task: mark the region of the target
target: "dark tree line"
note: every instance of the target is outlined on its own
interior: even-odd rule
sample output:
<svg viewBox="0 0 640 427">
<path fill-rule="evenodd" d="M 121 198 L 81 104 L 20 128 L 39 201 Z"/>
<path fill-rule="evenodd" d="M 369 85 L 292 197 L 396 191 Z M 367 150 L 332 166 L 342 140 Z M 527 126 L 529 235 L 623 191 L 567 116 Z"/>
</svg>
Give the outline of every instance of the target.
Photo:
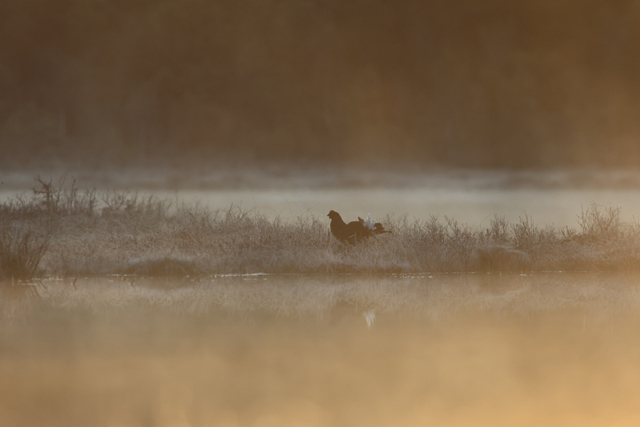
<svg viewBox="0 0 640 427">
<path fill-rule="evenodd" d="M 630 0 L 594 1 L 556 0 L 454 0 L 450 2 L 429 0 L 2 0 L 0 8 L 0 163 L 24 166 L 37 157 L 77 161 L 94 157 L 118 164 L 143 164 L 181 159 L 289 160 L 422 162 L 465 166 L 540 167 L 574 165 L 635 167 L 640 164 L 640 2 Z"/>
</svg>

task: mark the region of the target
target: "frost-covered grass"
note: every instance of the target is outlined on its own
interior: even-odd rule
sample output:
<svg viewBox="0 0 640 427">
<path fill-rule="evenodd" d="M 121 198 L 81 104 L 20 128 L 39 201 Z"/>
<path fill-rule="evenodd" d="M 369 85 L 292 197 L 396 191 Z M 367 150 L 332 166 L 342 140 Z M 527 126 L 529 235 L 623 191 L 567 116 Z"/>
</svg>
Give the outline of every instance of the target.
<svg viewBox="0 0 640 427">
<path fill-rule="evenodd" d="M 389 216 L 381 222 L 392 232 L 352 247 L 329 238 L 328 219 L 303 216 L 292 222 L 268 218 L 256 212 L 248 212 L 236 206 L 214 211 L 194 205 L 174 205 L 169 201 L 125 192 L 77 190 L 74 182 L 54 182 L 38 179 L 33 192 L 19 196 L 0 205 L 0 267 L 5 278 L 27 278 L 39 274 L 67 276 L 125 273 L 158 276 L 176 276 L 239 273 L 384 273 L 502 271 L 640 270 L 640 224 L 620 221 L 620 208 L 592 205 L 580 212 L 577 228 L 559 228 L 537 225 L 527 216 L 512 224 L 496 215 L 487 228 L 461 224 L 454 219 L 433 217 L 425 221 Z"/>
</svg>

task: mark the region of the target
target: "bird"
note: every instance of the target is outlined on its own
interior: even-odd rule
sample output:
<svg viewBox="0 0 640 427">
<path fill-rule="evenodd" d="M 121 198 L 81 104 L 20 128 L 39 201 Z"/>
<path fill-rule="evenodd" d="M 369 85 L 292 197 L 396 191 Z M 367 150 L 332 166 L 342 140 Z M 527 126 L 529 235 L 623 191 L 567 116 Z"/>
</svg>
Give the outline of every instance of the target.
<svg viewBox="0 0 640 427">
<path fill-rule="evenodd" d="M 366 221 L 361 218 L 356 221 L 345 223 L 340 214 L 332 210 L 331 210 L 327 216 L 331 219 L 330 227 L 331 231 L 335 238 L 344 243 L 344 241 L 353 245 L 370 237 L 375 234 L 380 234 L 389 232 L 379 223 L 374 223 L 371 219 L 369 215 Z"/>
</svg>

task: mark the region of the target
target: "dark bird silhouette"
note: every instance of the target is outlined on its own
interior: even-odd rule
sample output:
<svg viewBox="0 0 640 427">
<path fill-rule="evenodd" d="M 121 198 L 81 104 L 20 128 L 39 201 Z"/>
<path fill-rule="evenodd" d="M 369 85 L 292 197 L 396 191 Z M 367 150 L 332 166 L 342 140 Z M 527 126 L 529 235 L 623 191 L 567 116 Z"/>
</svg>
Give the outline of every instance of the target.
<svg viewBox="0 0 640 427">
<path fill-rule="evenodd" d="M 348 224 L 344 222 L 339 213 L 331 210 L 327 216 L 331 219 L 330 227 L 332 235 L 342 242 L 347 242 L 353 245 L 357 242 L 364 240 L 375 234 L 380 234 L 389 232 L 379 223 L 373 223 L 369 215 L 366 221 L 361 218 L 356 221 L 349 222 Z"/>
</svg>

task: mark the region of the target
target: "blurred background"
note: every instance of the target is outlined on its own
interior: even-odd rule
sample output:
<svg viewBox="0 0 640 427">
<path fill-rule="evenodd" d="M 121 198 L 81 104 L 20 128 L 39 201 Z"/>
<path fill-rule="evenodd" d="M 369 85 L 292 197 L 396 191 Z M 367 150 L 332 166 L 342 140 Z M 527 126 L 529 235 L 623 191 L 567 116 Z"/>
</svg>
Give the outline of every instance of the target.
<svg viewBox="0 0 640 427">
<path fill-rule="evenodd" d="M 0 8 L 0 167 L 12 169 L 52 163 L 136 167 L 228 163 L 249 165 L 273 162 L 298 164 L 429 165 L 512 169 L 578 167 L 628 168 L 640 165 L 640 55 L 640 1 L 506 0 L 403 1 L 361 0 L 57 0 L 2 0 Z"/>
</svg>

